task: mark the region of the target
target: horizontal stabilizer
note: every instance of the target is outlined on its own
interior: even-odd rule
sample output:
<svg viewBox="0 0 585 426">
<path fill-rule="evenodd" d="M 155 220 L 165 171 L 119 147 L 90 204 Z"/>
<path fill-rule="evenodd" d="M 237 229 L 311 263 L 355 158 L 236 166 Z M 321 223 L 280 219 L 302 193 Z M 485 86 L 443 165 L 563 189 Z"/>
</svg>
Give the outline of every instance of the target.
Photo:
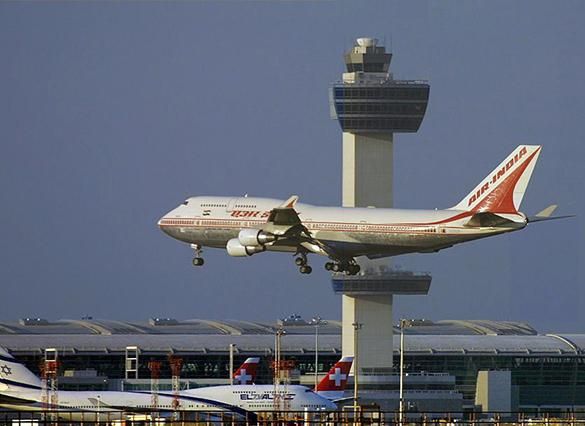
<svg viewBox="0 0 585 426">
<path fill-rule="evenodd" d="M 558 206 L 554 204 L 547 207 L 535 215 L 527 218 L 527 222 L 531 223 L 543 221 L 554 220 L 575 217 L 575 215 L 552 216 L 552 215 Z"/>
<path fill-rule="evenodd" d="M 544 218 L 549 218 L 554 212 L 557 209 L 558 205 L 554 204 L 547 207 L 541 211 L 536 214 L 535 217 Z"/>
</svg>

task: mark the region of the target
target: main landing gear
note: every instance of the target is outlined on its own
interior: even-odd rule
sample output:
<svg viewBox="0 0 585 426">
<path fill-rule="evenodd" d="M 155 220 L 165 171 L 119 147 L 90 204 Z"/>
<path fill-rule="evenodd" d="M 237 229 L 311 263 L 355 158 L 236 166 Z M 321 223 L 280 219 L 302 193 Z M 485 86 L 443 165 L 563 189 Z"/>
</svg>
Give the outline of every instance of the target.
<svg viewBox="0 0 585 426">
<path fill-rule="evenodd" d="M 201 266 L 204 264 L 204 260 L 201 256 L 202 250 L 200 245 L 195 244 L 191 244 L 191 248 L 195 250 L 195 256 L 192 261 L 193 266 Z"/>
<path fill-rule="evenodd" d="M 356 275 L 361 269 L 359 265 L 352 260 L 352 261 L 329 262 L 325 263 L 325 269 L 329 271 L 340 273 L 344 272 L 350 275 Z"/>
<path fill-rule="evenodd" d="M 310 274 L 312 271 L 312 267 L 307 264 L 307 258 L 306 253 L 300 253 L 298 257 L 295 258 L 295 264 L 299 267 L 299 271 L 303 274 Z"/>
</svg>

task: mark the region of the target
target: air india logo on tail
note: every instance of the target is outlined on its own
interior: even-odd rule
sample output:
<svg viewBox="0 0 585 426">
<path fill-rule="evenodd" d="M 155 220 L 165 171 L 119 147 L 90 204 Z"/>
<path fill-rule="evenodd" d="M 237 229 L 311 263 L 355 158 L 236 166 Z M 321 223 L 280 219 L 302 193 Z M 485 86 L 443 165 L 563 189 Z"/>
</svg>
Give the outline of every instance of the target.
<svg viewBox="0 0 585 426">
<path fill-rule="evenodd" d="M 522 147 L 520 151 L 513 156 L 501 169 L 494 173 L 490 180 L 488 180 L 482 185 L 480 189 L 469 198 L 468 202 L 468 206 L 470 206 L 475 202 L 485 193 L 493 186 L 499 182 L 508 172 L 516 164 L 525 156 L 526 156 L 528 152 L 526 147 Z"/>
</svg>

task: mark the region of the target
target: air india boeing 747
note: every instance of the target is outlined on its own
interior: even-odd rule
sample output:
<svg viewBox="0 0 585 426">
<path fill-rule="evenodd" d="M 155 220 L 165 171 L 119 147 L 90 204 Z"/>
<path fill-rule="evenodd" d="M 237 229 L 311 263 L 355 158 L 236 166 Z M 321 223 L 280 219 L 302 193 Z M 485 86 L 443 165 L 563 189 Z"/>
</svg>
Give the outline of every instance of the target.
<svg viewBox="0 0 585 426">
<path fill-rule="evenodd" d="M 299 197 L 294 195 L 285 201 L 267 198 L 200 196 L 189 198 L 159 220 L 158 225 L 169 236 L 190 244 L 197 254 L 192 263 L 196 266 L 203 266 L 202 247 L 224 248 L 230 256 L 244 257 L 267 251 L 293 252 L 301 273 L 311 273 L 312 269 L 307 262 L 307 255 L 311 253 L 327 256 L 330 260 L 324 265 L 327 270 L 355 275 L 361 269 L 355 257 L 364 256 L 373 259 L 412 253 L 425 253 L 436 252 L 456 244 L 523 229 L 528 223 L 559 218 L 550 216 L 557 206 L 549 206 L 532 218 L 519 211 L 529 180 L 541 151 L 541 146 L 520 145 L 516 149 L 455 206 L 442 210 L 417 210 L 373 208 L 320 207 L 298 202 Z"/>
</svg>

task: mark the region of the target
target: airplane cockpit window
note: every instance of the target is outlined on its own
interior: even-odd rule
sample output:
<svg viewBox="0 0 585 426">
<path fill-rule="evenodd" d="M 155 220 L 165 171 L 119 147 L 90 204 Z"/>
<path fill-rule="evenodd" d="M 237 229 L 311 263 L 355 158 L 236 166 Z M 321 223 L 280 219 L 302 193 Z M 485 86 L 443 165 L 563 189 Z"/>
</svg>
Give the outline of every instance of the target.
<svg viewBox="0 0 585 426">
<path fill-rule="evenodd" d="M 186 200 L 181 204 L 184 205 L 188 205 L 189 201 L 190 200 Z"/>
</svg>

